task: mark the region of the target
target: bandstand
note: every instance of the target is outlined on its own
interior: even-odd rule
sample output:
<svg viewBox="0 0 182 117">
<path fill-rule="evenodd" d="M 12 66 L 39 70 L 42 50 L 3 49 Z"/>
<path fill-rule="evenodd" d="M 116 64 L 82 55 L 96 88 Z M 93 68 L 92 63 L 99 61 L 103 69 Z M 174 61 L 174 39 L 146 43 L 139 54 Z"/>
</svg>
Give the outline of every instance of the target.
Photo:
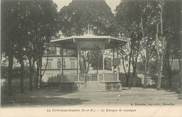
<svg viewBox="0 0 182 117">
<path fill-rule="evenodd" d="M 55 46 L 60 47 L 63 49 L 72 49 L 77 51 L 77 57 L 76 55 L 77 61 L 77 66 L 76 73 L 76 77 L 72 78 L 72 80 L 65 80 L 66 74 L 64 74 L 64 70 L 62 66 L 61 69 L 60 83 L 64 84 L 65 83 L 71 83 L 73 82 L 79 85 L 85 83 L 85 75 L 82 74 L 80 70 L 80 52 L 83 51 L 94 50 L 99 49 L 101 50 L 103 55 L 102 64 L 102 68 L 101 72 L 96 75 L 97 81 L 101 83 L 105 84 L 107 90 L 107 87 L 116 87 L 116 89 L 122 88 L 121 87 L 121 82 L 119 79 L 119 64 L 120 64 L 117 58 L 118 58 L 118 48 L 126 44 L 128 42 L 120 38 L 116 38 L 111 36 L 104 36 L 88 35 L 90 34 L 87 35 L 77 36 L 63 37 L 59 39 L 51 40 L 51 44 Z M 104 53 L 106 49 L 108 50 L 109 48 L 112 52 L 112 70 L 110 73 L 106 73 L 105 70 L 105 62 Z M 70 74 L 66 77 L 70 77 L 72 75 Z M 62 61 L 63 59 L 63 54 L 62 52 Z"/>
</svg>

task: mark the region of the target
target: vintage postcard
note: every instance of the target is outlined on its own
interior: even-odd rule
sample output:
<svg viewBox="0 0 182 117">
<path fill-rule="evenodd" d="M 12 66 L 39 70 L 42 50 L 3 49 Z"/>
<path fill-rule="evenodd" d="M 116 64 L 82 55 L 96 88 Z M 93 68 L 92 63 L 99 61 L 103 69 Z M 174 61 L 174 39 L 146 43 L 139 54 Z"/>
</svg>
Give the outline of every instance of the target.
<svg viewBox="0 0 182 117">
<path fill-rule="evenodd" d="M 81 116 L 85 114 L 88 116 L 120 116 L 131 117 L 129 116 L 145 117 L 149 116 L 156 117 L 182 117 L 182 34 L 182 0 L 1 0 L 1 83 L 1 106 L 0 113 L 1 117 L 28 116 L 28 117 L 43 116 Z"/>
</svg>

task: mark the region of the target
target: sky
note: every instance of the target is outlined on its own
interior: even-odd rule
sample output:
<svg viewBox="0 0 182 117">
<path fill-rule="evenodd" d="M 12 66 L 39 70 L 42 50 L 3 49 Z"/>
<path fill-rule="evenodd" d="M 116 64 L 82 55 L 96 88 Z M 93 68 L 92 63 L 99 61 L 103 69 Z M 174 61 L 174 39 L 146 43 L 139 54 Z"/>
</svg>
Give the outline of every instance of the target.
<svg viewBox="0 0 182 117">
<path fill-rule="evenodd" d="M 111 9 L 114 14 L 114 10 L 115 11 L 117 4 L 118 6 L 121 0 L 105 0 L 108 5 Z M 58 10 L 59 10 L 63 7 L 69 5 L 69 3 L 73 0 L 53 0 L 57 5 L 58 6 Z"/>
</svg>

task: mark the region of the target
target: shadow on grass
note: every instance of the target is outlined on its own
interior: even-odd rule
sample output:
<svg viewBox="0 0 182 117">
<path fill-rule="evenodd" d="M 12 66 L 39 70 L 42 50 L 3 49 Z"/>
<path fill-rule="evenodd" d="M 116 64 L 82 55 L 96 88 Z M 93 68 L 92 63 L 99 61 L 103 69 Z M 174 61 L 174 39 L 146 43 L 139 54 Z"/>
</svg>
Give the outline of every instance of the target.
<svg viewBox="0 0 182 117">
<path fill-rule="evenodd" d="M 53 106 L 58 106 L 75 105 L 79 105 L 85 102 L 90 100 L 86 100 L 78 98 L 63 98 L 62 96 L 66 94 L 76 92 L 74 91 L 63 91 L 57 88 L 44 88 L 46 89 L 41 89 L 35 90 L 31 92 L 27 92 L 23 94 L 14 94 L 13 96 L 9 97 L 7 95 L 2 98 L 2 107 L 20 106 Z"/>
<path fill-rule="evenodd" d="M 84 102 L 88 101 L 89 100 L 85 100 L 77 98 L 71 98 L 55 97 L 22 97 L 20 98 L 16 98 L 16 99 L 11 101 L 10 103 L 6 103 L 5 105 L 2 105 L 2 107 L 20 106 L 60 106 L 75 105 L 79 105 L 83 103 Z"/>
</svg>

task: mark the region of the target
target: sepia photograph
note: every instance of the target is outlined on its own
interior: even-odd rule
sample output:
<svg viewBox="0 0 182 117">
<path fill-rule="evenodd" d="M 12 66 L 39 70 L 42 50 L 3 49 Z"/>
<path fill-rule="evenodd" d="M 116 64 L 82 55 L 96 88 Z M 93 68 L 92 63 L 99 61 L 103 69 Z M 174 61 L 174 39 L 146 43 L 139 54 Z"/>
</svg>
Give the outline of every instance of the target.
<svg viewBox="0 0 182 117">
<path fill-rule="evenodd" d="M 71 108 L 82 106 L 91 107 L 103 106 L 109 109 L 103 110 L 94 110 L 90 108 L 89 112 L 116 111 L 109 108 L 112 106 L 128 106 L 133 108 L 133 106 L 171 106 L 173 107 L 182 106 L 182 0 L 1 0 L 1 77 L 0 81 L 1 87 L 1 109 L 12 108 L 26 108 L 24 107 L 36 108 L 49 107 L 48 112 L 53 108 L 57 107 L 57 111 L 77 111 L 75 110 L 58 110 L 68 106 Z M 137 111 L 131 109 L 130 111 Z"/>
</svg>

